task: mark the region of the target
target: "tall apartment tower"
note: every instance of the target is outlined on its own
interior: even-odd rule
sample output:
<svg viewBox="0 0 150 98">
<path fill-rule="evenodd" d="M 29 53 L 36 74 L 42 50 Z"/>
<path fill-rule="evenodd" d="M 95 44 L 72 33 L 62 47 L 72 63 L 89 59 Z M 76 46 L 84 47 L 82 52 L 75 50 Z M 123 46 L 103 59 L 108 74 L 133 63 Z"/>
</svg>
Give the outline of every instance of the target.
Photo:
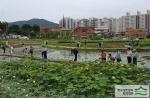
<svg viewBox="0 0 150 98">
<path fill-rule="evenodd" d="M 148 35 L 150 35 L 150 10 L 147 10 L 146 17 L 146 27 Z"/>
<path fill-rule="evenodd" d="M 89 18 L 89 27 L 97 27 L 97 23 L 98 19 L 96 18 Z"/>
<path fill-rule="evenodd" d="M 89 20 L 87 19 L 81 19 L 79 22 L 78 26 L 81 27 L 89 27 Z"/>
<path fill-rule="evenodd" d="M 64 18 L 60 20 L 59 23 L 59 27 L 67 30 L 72 30 L 74 27 L 74 19 L 73 19 L 69 17 L 62 17 Z"/>
<path fill-rule="evenodd" d="M 127 28 L 140 29 L 146 30 L 149 35 L 150 35 L 150 10 L 147 10 L 147 13 L 143 14 L 140 13 L 142 12 L 137 11 L 137 14 L 135 15 L 130 15 L 129 11 L 127 14 L 126 12 L 126 15 L 119 18 L 115 21 L 116 23 L 115 22 L 116 27 L 115 25 L 116 29 L 116 32 L 126 32 L 126 30 Z"/>
</svg>

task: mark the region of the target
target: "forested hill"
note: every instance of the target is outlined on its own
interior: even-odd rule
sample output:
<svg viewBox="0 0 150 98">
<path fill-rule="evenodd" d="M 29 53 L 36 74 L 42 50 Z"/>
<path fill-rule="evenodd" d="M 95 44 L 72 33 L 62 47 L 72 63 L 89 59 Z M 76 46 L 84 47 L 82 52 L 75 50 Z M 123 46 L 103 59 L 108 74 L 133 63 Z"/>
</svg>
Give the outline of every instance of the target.
<svg viewBox="0 0 150 98">
<path fill-rule="evenodd" d="M 20 27 L 24 24 L 28 24 L 32 26 L 32 25 L 36 24 L 40 26 L 41 27 L 46 27 L 54 29 L 59 28 L 59 25 L 56 23 L 43 19 L 32 19 L 23 21 L 19 21 L 13 22 L 8 24 L 12 25 L 16 24 L 14 25 L 19 25 Z"/>
</svg>

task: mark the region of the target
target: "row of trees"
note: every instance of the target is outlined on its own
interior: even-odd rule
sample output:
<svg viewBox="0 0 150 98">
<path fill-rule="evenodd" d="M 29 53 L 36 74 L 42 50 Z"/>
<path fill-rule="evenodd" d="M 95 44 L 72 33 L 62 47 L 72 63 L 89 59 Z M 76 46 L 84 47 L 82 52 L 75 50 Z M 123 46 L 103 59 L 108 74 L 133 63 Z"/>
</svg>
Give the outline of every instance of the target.
<svg viewBox="0 0 150 98">
<path fill-rule="evenodd" d="M 40 27 L 37 25 L 29 26 L 31 25 L 25 24 L 20 27 L 17 25 L 12 25 L 8 27 L 8 32 L 16 34 L 19 34 L 28 36 L 33 37 L 37 37 L 39 35 L 40 31 Z"/>
<path fill-rule="evenodd" d="M 20 27 L 21 26 L 15 25 L 8 25 L 8 23 L 6 22 L 0 22 L 0 33 L 3 34 L 10 34 L 8 33 L 14 34 L 25 35 L 31 37 L 35 37 L 39 36 L 40 32 L 40 26 L 36 25 L 36 24 L 32 26 L 28 24 L 25 24 Z"/>
<path fill-rule="evenodd" d="M 72 36 L 70 32 L 64 31 L 48 31 L 50 30 L 43 32 L 45 31 L 40 32 L 40 26 L 35 24 L 35 25 L 32 26 L 28 24 L 25 24 L 21 26 L 13 24 L 14 25 L 10 25 L 6 22 L 1 22 L 0 20 L 0 37 L 1 35 L 14 34 L 19 35 L 23 35 L 27 36 L 31 38 L 37 38 L 52 39 L 71 39 L 71 35 Z"/>
<path fill-rule="evenodd" d="M 1 22 L 0 20 L 0 33 L 3 33 L 1 32 L 5 33 L 6 32 L 8 27 L 8 23 L 6 22 Z"/>
</svg>

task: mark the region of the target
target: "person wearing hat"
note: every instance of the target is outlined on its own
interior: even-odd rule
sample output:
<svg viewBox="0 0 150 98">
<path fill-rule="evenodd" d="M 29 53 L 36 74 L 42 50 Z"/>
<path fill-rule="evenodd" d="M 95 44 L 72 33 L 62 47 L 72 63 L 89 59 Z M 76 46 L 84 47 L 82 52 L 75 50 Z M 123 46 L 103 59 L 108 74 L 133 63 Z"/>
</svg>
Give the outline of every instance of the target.
<svg viewBox="0 0 150 98">
<path fill-rule="evenodd" d="M 137 60 L 139 56 L 137 51 L 136 50 L 135 48 L 133 51 L 133 57 L 132 55 L 133 62 L 131 62 L 135 65 L 137 65 Z"/>
<path fill-rule="evenodd" d="M 100 56 L 101 61 L 106 61 L 106 54 L 104 50 L 105 49 L 101 49 L 100 53 L 101 51 L 100 55 L 101 57 Z"/>
</svg>

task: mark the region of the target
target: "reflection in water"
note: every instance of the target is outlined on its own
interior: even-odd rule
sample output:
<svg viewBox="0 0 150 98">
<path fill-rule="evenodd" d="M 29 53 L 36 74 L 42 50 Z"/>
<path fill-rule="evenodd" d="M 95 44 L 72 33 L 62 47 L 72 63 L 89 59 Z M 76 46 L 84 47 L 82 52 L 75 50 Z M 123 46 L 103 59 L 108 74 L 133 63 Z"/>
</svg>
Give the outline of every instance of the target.
<svg viewBox="0 0 150 98">
<path fill-rule="evenodd" d="M 21 58 L 14 57 L 2 56 L 0 56 L 0 61 L 7 61 L 11 62 L 12 61 L 19 60 Z"/>
<path fill-rule="evenodd" d="M 49 49 L 48 52 L 48 59 L 59 60 L 72 60 L 74 59 L 74 55 L 70 53 L 72 52 L 68 50 L 63 50 Z M 79 51 L 78 57 L 78 61 L 93 61 L 98 60 L 99 56 L 99 51 L 94 52 L 84 51 Z M 42 47 L 36 46 L 32 47 L 34 48 L 34 56 L 39 57 L 41 57 L 41 51 Z M 150 62 L 149 60 L 145 60 L 143 61 L 138 63 L 138 66 L 142 66 L 149 67 L 150 69 Z M 23 55 L 23 51 L 24 47 L 20 47 L 22 48 L 15 48 L 15 54 Z M 140 57 L 139 57 L 141 61 L 141 57 L 146 56 L 149 56 L 150 54 L 150 52 L 140 52 L 139 55 Z M 121 55 L 122 59 L 122 62 L 126 64 L 127 60 L 126 62 L 126 55 L 127 57 L 126 53 L 122 53 Z M 2 59 L 4 60 L 8 60 L 10 61 L 14 59 L 6 57 L 4 58 L 5 57 L 1 58 L 0 57 L 1 61 Z M 114 54 L 112 51 L 112 55 Z M 27 47 L 28 49 L 30 48 L 28 47 Z M 2 52 L 1 50 L 0 52 Z"/>
</svg>

